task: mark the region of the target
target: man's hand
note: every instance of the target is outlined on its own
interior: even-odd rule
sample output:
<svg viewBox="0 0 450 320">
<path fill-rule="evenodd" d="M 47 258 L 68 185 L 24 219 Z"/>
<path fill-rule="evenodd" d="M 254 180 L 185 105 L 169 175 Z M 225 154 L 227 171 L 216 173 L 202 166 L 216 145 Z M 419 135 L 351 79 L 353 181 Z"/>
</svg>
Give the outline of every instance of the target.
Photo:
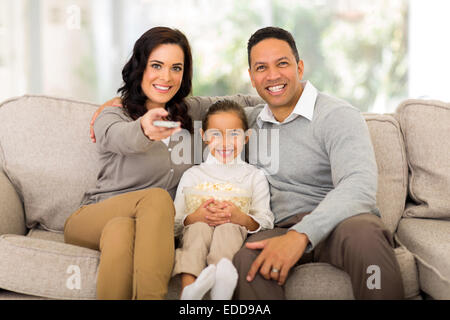
<svg viewBox="0 0 450 320">
<path fill-rule="evenodd" d="M 288 275 L 289 271 L 297 262 L 302 256 L 308 244 L 309 240 L 306 234 L 300 233 L 292 230 L 281 236 L 275 237 L 261 241 L 253 242 L 247 242 L 246 247 L 250 249 L 262 249 L 262 251 L 251 266 L 246 279 L 250 282 L 252 281 L 258 271 L 267 280 L 271 279 L 277 281 L 279 285 L 283 285 L 285 282 Z M 274 269 L 279 271 L 277 272 L 273 272 Z"/>
<path fill-rule="evenodd" d="M 110 106 L 118 107 L 122 107 L 122 100 L 119 98 L 115 98 L 113 99 L 108 101 L 99 107 L 94 113 L 90 123 L 90 136 L 93 143 L 97 142 L 96 141 L 95 133 L 94 130 L 93 126 L 95 121 L 98 116 L 102 111 L 105 107 Z"/>
</svg>

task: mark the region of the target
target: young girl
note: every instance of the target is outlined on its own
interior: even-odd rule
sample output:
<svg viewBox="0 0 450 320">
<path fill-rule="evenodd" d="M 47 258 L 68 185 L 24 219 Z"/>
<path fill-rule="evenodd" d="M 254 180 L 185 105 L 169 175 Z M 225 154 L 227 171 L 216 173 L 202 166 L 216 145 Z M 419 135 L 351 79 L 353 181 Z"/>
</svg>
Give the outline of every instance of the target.
<svg viewBox="0 0 450 320">
<path fill-rule="evenodd" d="M 210 150 L 205 162 L 189 169 L 184 173 L 178 186 L 174 203 L 176 211 L 175 224 L 175 235 L 180 237 L 180 246 L 176 251 L 173 275 L 181 274 L 182 292 L 181 299 L 194 300 L 201 299 L 207 291 L 211 289 L 211 299 L 216 300 L 227 300 L 231 299 L 237 280 L 238 274 L 231 261 L 234 255 L 241 247 L 249 233 L 272 228 L 274 218 L 270 208 L 270 196 L 268 183 L 262 171 L 248 164 L 241 159 L 241 151 L 250 138 L 247 134 L 248 125 L 245 113 L 242 107 L 232 101 L 218 101 L 210 107 L 203 121 L 202 137 Z M 221 200 L 214 194 L 218 190 L 232 191 L 238 200 Z M 195 199 L 195 189 L 200 194 L 210 194 L 203 203 L 191 209 Z M 194 190 L 194 198 L 189 198 L 186 187 Z M 246 192 L 250 203 L 248 211 L 245 206 Z"/>
</svg>

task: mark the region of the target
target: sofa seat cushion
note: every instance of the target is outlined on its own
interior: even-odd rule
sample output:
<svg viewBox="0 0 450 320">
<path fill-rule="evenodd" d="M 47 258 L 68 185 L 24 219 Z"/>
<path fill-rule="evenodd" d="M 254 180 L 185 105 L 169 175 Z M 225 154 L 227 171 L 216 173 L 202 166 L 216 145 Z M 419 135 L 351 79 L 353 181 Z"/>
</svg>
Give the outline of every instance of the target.
<svg viewBox="0 0 450 320">
<path fill-rule="evenodd" d="M 0 292 L 0 300 L 7 299 L 23 299 L 41 297 L 64 299 L 81 299 L 85 296 L 89 299 L 95 299 L 96 294 L 96 279 L 93 275 L 97 273 L 98 264 L 99 262 L 100 252 L 76 246 L 69 245 L 64 243 L 64 233 L 49 232 L 41 229 L 35 228 L 28 231 L 27 238 L 30 240 L 44 240 L 48 251 L 57 248 L 56 252 L 61 252 L 66 250 L 67 246 L 71 247 L 70 249 L 75 255 L 69 264 L 75 265 L 77 259 L 86 260 L 83 269 L 90 278 L 89 283 L 81 283 L 82 287 L 78 297 L 66 294 L 63 290 L 54 292 L 46 293 L 38 289 L 40 284 L 35 281 L 36 288 L 23 287 L 23 284 L 19 281 L 20 277 L 15 273 L 4 274 L 4 277 L 12 277 L 12 280 L 4 279 L 0 270 L 0 288 L 11 290 Z M 173 277 L 170 282 L 166 299 L 171 300 L 175 300 L 179 299 L 181 288 L 181 282 L 179 277 Z M 46 263 L 52 262 L 45 258 L 48 253 L 44 249 L 41 253 L 37 252 L 35 258 L 25 267 L 41 270 L 42 259 L 46 259 Z M 64 279 L 59 279 L 58 288 L 70 275 L 58 270 L 58 274 Z M 8 259 L 4 260 L 5 255 L 0 252 L 0 269 L 9 267 L 6 265 L 2 265 L 2 261 L 8 261 Z M 4 246 L 3 239 L 0 238 L 0 250 Z M 31 241 L 26 241 L 31 248 L 36 244 L 30 245 Z M 28 256 L 25 250 L 23 257 L 24 259 Z M 16 239 L 9 239 L 10 242 L 18 241 Z M 19 248 L 16 254 L 21 255 Z M 98 259 L 98 262 L 90 261 Z M 28 296 L 33 293 L 36 296 Z M 14 280 L 14 276 L 19 278 Z M 6 244 L 10 246 L 13 244 Z M 75 252 L 72 250 L 76 248 Z"/>
<path fill-rule="evenodd" d="M 353 300 L 354 297 L 349 275 L 345 272 L 327 263 L 308 263 L 296 267 L 291 272 L 291 274 L 285 286 L 285 291 L 287 299 L 294 300 L 301 300 L 305 299 L 310 300 Z"/>
<path fill-rule="evenodd" d="M 96 299 L 96 279 L 100 252 L 93 250 L 59 242 L 17 235 L 1 235 L 0 240 L 0 288 L 25 294 L 58 299 Z"/>
<path fill-rule="evenodd" d="M 58 299 L 95 299 L 96 293 L 96 278 L 100 252 L 76 246 L 65 244 L 63 234 L 50 232 L 44 230 L 32 229 L 27 236 L 6 235 L 0 236 L 0 288 L 25 294 Z M 294 270 L 286 284 L 286 295 L 288 299 L 350 299 L 354 298 L 349 276 L 345 272 L 325 263 L 311 263 L 298 266 Z M 396 256 L 400 266 L 405 290 L 405 297 L 410 300 L 419 298 L 418 276 L 414 258 L 410 252 L 403 247 L 395 248 Z M 175 300 L 179 298 L 181 288 L 180 277 L 173 277 L 170 282 L 166 299 Z M 81 277 L 80 289 L 68 288 L 67 283 L 73 274 L 73 270 L 68 270 L 70 265 L 79 266 Z"/>
<path fill-rule="evenodd" d="M 349 275 L 345 272 L 327 263 L 309 263 L 295 267 L 292 272 L 285 286 L 286 294 L 287 299 L 296 300 L 350 300 L 354 299 L 353 291 Z M 405 299 L 420 299 L 419 292 L 419 286 L 417 270 L 414 259 L 411 253 L 403 247 L 399 247 L 394 250 L 399 264 L 403 280 L 405 295 Z"/>
<path fill-rule="evenodd" d="M 29 231 L 27 235 L 29 237 L 39 239 L 53 241 L 57 242 L 64 243 L 64 233 L 56 232 L 51 232 L 37 228 L 34 228 Z"/>
<path fill-rule="evenodd" d="M 48 298 L 36 296 L 28 295 L 10 291 L 0 289 L 0 300 L 49 300 Z"/>
<path fill-rule="evenodd" d="M 354 297 L 349 275 L 345 272 L 327 263 L 309 263 L 295 267 L 292 272 L 285 286 L 286 298 L 292 300 L 353 300 Z M 419 292 L 419 285 L 417 269 L 413 255 L 403 247 L 397 247 L 395 251 L 402 275 L 406 299 L 421 299 Z M 174 300 L 179 299 L 179 293 L 181 289 L 181 281 L 178 275 L 170 280 L 168 294 L 165 299 Z M 204 299 L 209 299 L 208 293 Z"/>
<path fill-rule="evenodd" d="M 400 222 L 396 237 L 397 242 L 401 243 L 411 251 L 417 261 L 420 278 L 420 288 L 435 299 L 450 299 L 450 221 L 430 219 L 412 218 L 403 218 Z"/>
</svg>

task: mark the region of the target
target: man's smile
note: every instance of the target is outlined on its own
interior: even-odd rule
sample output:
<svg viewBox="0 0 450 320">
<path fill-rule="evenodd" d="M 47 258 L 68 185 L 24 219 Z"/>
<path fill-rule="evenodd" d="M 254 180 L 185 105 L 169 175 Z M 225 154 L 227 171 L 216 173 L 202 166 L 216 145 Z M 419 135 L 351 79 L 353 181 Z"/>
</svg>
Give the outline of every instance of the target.
<svg viewBox="0 0 450 320">
<path fill-rule="evenodd" d="M 266 87 L 266 90 L 272 95 L 278 95 L 283 93 L 284 92 L 287 85 L 288 84 L 277 84 L 279 85 L 270 86 Z"/>
</svg>

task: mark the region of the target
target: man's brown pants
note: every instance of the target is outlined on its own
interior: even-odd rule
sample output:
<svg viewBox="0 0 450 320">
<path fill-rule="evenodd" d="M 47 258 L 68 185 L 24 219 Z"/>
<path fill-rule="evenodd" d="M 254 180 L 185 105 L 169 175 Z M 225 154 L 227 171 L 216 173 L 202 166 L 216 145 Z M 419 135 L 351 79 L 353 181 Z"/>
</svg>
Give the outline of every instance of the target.
<svg viewBox="0 0 450 320">
<path fill-rule="evenodd" d="M 163 299 L 167 292 L 174 261 L 174 217 L 175 211 L 172 199 L 166 190 L 158 188 L 152 188 L 118 195 L 97 203 L 81 207 L 66 220 L 64 231 L 65 242 L 101 251 L 97 280 L 97 299 Z"/>
<path fill-rule="evenodd" d="M 372 214 L 367 213 L 354 216 L 343 221 L 331 232 L 329 236 L 316 246 L 311 252 L 303 254 L 296 265 L 313 262 L 321 262 L 328 263 L 347 272 L 350 276 L 355 299 L 404 299 L 404 293 L 403 284 L 399 266 L 395 256 L 391 234 L 384 226 L 380 218 Z M 244 246 L 234 257 L 233 262 L 239 273 L 239 278 L 234 298 L 242 300 L 279 300 L 286 299 L 283 286 L 279 286 L 275 280 L 267 280 L 258 273 L 251 283 L 246 280 L 246 276 L 253 262 L 262 250 L 251 250 Z M 302 220 L 306 214 L 298 214 L 276 225 L 274 229 L 256 233 L 248 238 L 246 242 L 252 242 L 283 235 L 294 225 Z M 367 283 L 371 274 L 367 269 L 372 265 L 380 267 L 380 288 L 374 288 Z"/>
</svg>

